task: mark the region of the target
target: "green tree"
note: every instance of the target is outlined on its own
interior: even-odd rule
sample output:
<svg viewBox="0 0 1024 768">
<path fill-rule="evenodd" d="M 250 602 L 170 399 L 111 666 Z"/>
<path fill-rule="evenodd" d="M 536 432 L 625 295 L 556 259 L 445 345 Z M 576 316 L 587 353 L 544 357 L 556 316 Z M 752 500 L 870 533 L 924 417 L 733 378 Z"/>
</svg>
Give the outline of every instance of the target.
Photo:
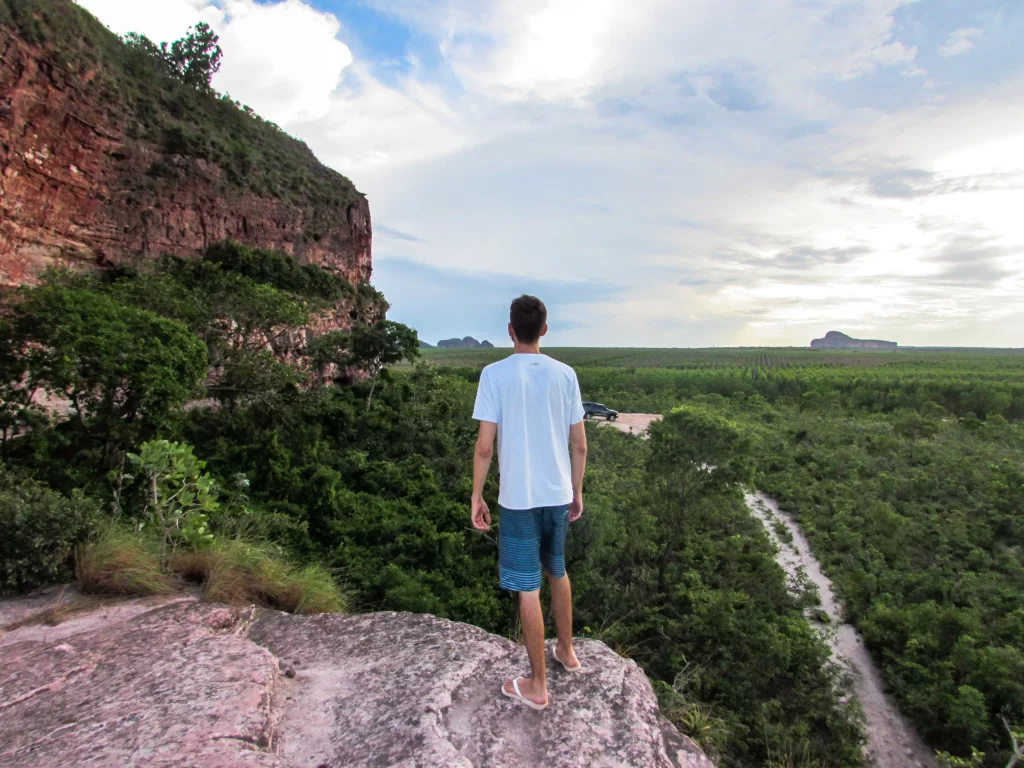
<svg viewBox="0 0 1024 768">
<path fill-rule="evenodd" d="M 346 331 L 331 331 L 312 338 L 307 344 L 306 353 L 319 380 L 323 382 L 331 370 L 343 369 L 353 363 L 352 352 L 352 334 Z"/>
<path fill-rule="evenodd" d="M 124 36 L 123 40 L 128 47 L 135 51 L 143 53 L 153 58 L 165 73 L 180 80 L 185 84 L 202 91 L 211 91 L 212 76 L 219 71 L 223 54 L 219 44 L 219 38 L 205 22 L 199 22 L 194 28 L 190 27 L 186 36 L 170 44 L 164 42 L 158 46 L 147 37 L 139 33 L 131 32 Z"/>
<path fill-rule="evenodd" d="M 934 419 L 925 417 L 915 410 L 907 409 L 902 409 L 897 412 L 893 430 L 900 436 L 909 441 L 910 447 L 910 458 L 912 462 L 916 442 L 921 439 L 933 437 L 939 431 L 939 425 Z"/>
<path fill-rule="evenodd" d="M 964 743 L 977 743 L 978 738 L 984 735 L 988 728 L 986 705 L 984 695 L 976 689 L 968 685 L 960 685 L 957 691 L 957 695 L 950 704 L 948 719 L 949 726 L 956 731 Z"/>
<path fill-rule="evenodd" d="M 935 756 L 942 768 L 980 768 L 984 763 L 985 753 L 971 746 L 971 758 L 960 758 L 944 751 L 938 751 Z M 1011 726 L 1007 718 L 1003 717 L 1001 719 L 1010 739 L 1011 745 L 1010 756 L 1005 768 L 1015 768 L 1024 763 L 1024 728 Z"/>
<path fill-rule="evenodd" d="M 687 529 L 687 517 L 702 501 L 721 495 L 735 492 L 738 486 L 750 480 L 753 468 L 752 440 L 738 425 L 704 407 L 680 406 L 669 412 L 664 419 L 652 425 L 649 431 L 652 449 L 647 465 L 651 488 L 655 501 L 653 507 L 660 529 L 661 550 L 658 561 L 658 592 L 664 592 L 668 565 L 674 552 L 679 550 Z"/>
<path fill-rule="evenodd" d="M 136 275 L 115 282 L 110 291 L 120 299 L 184 322 L 208 346 L 210 362 L 215 368 L 215 382 L 209 386 L 210 394 L 233 407 L 241 398 L 265 396 L 302 380 L 302 371 L 280 360 L 270 351 L 297 352 L 299 331 L 310 319 L 309 303 L 301 296 L 238 272 L 221 260 L 189 261 L 169 258 L 164 260 L 158 275 Z M 288 258 L 268 252 L 258 252 L 276 258 L 272 263 L 300 287 L 321 276 L 317 273 L 297 267 Z M 233 253 L 232 244 L 226 243 L 218 248 Z"/>
<path fill-rule="evenodd" d="M 246 350 L 235 350 L 223 363 L 218 381 L 210 386 L 211 392 L 231 409 L 235 408 L 239 401 L 248 399 L 267 398 L 292 386 L 300 384 L 305 378 L 303 371 L 288 363 L 280 360 L 269 350 L 250 351 Z"/>
<path fill-rule="evenodd" d="M 212 78 L 221 68 L 222 50 L 218 44 L 219 38 L 205 22 L 199 22 L 194 29 L 190 28 L 187 35 L 171 44 L 169 53 L 164 46 L 163 51 L 176 75 L 186 84 L 201 90 L 210 90 Z"/>
<path fill-rule="evenodd" d="M 207 530 L 208 514 L 218 509 L 215 483 L 211 475 L 203 471 L 206 464 L 194 455 L 192 446 L 165 440 L 144 442 L 138 454 L 128 453 L 129 462 L 141 473 L 145 488 L 145 505 L 142 511 L 143 521 L 154 520 L 160 528 L 162 563 L 167 566 L 169 546 L 172 554 L 182 542 L 194 549 L 210 544 L 214 538 Z"/>
<path fill-rule="evenodd" d="M 361 325 L 353 329 L 351 336 L 350 356 L 352 363 L 365 368 L 371 379 L 371 387 L 367 401 L 367 411 L 370 408 L 379 373 L 388 366 L 403 360 L 411 360 L 419 355 L 419 343 L 417 331 L 394 321 L 383 320 L 371 325 Z"/>
<path fill-rule="evenodd" d="M 47 422 L 46 411 L 33 401 L 39 387 L 30 382 L 27 373 L 27 363 L 13 337 L 13 330 L 8 323 L 0 322 L 0 461 L 6 457 L 8 442 L 26 428 L 37 427 Z"/>
<path fill-rule="evenodd" d="M 86 419 L 96 418 L 98 430 L 109 431 L 141 419 L 157 425 L 171 411 L 182 406 L 197 390 L 207 369 L 205 345 L 182 324 L 121 303 L 108 296 L 76 288 L 49 285 L 29 290 L 13 310 L 12 341 L 16 355 L 25 361 L 26 384 L 69 399 L 80 426 L 87 429 Z"/>
</svg>

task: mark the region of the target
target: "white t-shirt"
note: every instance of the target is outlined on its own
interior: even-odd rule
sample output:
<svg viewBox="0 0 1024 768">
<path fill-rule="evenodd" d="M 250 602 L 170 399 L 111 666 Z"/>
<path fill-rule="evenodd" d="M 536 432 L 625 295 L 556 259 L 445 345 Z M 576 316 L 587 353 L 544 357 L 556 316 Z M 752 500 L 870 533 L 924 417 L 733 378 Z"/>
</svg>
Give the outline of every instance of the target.
<svg viewBox="0 0 1024 768">
<path fill-rule="evenodd" d="M 584 414 L 578 381 L 574 369 L 543 354 L 518 353 L 483 368 L 479 383 L 473 419 L 496 423 L 500 479 L 499 504 L 503 507 L 517 510 L 565 505 L 572 501 L 571 469 L 568 446 L 570 426 L 582 421 Z"/>
</svg>

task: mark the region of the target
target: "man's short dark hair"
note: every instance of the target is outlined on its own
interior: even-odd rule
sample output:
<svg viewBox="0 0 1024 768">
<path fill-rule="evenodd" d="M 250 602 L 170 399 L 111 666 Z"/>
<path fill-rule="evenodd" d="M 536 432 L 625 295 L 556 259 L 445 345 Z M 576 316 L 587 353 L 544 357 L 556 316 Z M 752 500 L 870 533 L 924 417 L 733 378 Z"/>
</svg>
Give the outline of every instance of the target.
<svg viewBox="0 0 1024 768">
<path fill-rule="evenodd" d="M 517 340 L 521 343 L 529 344 L 535 343 L 539 338 L 547 320 L 547 311 L 543 302 L 535 296 L 523 295 L 512 301 L 510 312 L 510 321 Z"/>
</svg>

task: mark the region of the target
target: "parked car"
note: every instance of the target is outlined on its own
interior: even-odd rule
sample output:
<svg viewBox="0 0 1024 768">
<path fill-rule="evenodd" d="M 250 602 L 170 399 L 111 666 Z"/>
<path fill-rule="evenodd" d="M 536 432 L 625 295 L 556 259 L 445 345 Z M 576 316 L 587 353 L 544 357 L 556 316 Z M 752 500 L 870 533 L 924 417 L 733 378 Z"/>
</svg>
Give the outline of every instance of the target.
<svg viewBox="0 0 1024 768">
<path fill-rule="evenodd" d="M 618 412 L 599 403 L 583 401 L 584 412 L 584 418 L 588 418 L 592 417 L 599 418 L 605 418 L 609 421 L 615 421 L 618 416 Z"/>
</svg>

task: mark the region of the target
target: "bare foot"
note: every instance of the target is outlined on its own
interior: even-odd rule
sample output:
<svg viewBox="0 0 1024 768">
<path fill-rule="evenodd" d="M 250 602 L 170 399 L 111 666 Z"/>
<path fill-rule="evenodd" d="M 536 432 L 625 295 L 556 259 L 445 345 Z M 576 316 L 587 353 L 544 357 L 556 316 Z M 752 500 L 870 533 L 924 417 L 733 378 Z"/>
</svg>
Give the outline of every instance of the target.
<svg viewBox="0 0 1024 768">
<path fill-rule="evenodd" d="M 527 698 L 537 704 L 544 705 L 548 702 L 546 687 L 543 688 L 531 678 L 518 678 L 519 682 L 519 690 L 523 697 Z M 512 679 L 507 679 L 503 685 L 503 690 L 508 694 L 514 696 L 515 692 Z"/>
<path fill-rule="evenodd" d="M 579 661 L 575 653 L 571 640 L 564 645 L 560 640 L 557 645 L 555 651 L 557 659 L 562 665 L 570 669 L 575 669 L 581 666 Z"/>
</svg>

